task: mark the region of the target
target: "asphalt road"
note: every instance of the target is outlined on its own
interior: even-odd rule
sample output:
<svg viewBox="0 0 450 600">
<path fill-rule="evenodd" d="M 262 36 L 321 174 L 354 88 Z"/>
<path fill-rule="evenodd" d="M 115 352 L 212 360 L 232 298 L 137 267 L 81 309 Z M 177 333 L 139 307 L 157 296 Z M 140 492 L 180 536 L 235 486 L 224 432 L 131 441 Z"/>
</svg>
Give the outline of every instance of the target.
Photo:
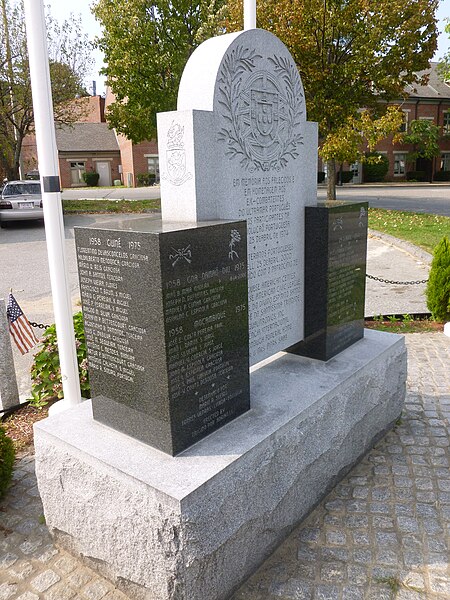
<svg viewBox="0 0 450 600">
<path fill-rule="evenodd" d="M 450 216 L 450 184 L 439 185 L 435 184 L 429 185 L 414 185 L 347 185 L 337 188 L 337 199 L 359 201 L 368 201 L 371 207 Z M 318 189 L 318 198 L 323 201 L 326 197 L 326 190 L 323 186 Z"/>
<path fill-rule="evenodd" d="M 377 185 L 347 185 L 337 188 L 337 199 L 359 201 L 369 201 L 371 207 L 420 212 L 450 216 L 450 183 L 448 184 L 403 184 L 391 185 L 387 184 Z M 87 188 L 64 190 L 62 196 L 64 200 L 83 199 L 94 199 L 98 198 L 138 200 L 143 199 L 154 199 L 160 197 L 160 186 L 138 188 Z M 326 187 L 320 186 L 318 192 L 318 198 L 323 201 L 326 197 Z"/>
<path fill-rule="evenodd" d="M 125 199 L 136 200 L 160 198 L 160 186 L 150 186 L 152 187 L 130 188 L 83 188 L 63 190 L 62 197 L 64 200 L 85 199 L 112 199 L 116 200 Z"/>
</svg>

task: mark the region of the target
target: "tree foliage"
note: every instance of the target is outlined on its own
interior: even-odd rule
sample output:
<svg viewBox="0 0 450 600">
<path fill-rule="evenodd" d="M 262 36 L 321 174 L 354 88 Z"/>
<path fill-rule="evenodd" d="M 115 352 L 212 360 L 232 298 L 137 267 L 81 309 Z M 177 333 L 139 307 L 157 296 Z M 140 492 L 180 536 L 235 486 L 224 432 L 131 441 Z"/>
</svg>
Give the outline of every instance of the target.
<svg viewBox="0 0 450 600">
<path fill-rule="evenodd" d="M 2 42 L 0 46 L 0 154 L 1 166 L 4 173 L 9 179 L 18 178 L 20 157 L 24 137 L 33 131 L 34 119 L 23 7 L 21 3 L 15 5 L 9 0 L 0 0 L 2 15 L 0 22 L 0 30 Z M 86 94 L 82 81 L 92 67 L 91 47 L 86 36 L 81 33 L 81 18 L 72 17 L 71 22 L 59 24 L 48 16 L 47 25 L 53 101 L 56 120 L 65 123 L 69 123 L 76 119 L 79 114 L 79 109 L 76 104 L 69 105 L 68 101 L 79 95 Z"/>
<path fill-rule="evenodd" d="M 335 139 L 350 134 L 352 139 L 342 141 L 342 145 L 353 147 L 356 137 L 350 120 L 357 118 L 358 109 L 364 107 L 378 112 L 389 101 L 403 97 L 406 84 L 422 82 L 416 72 L 426 69 L 437 45 L 437 31 L 435 15 L 439 0 L 261 0 L 257 7 L 257 25 L 275 34 L 286 44 L 299 68 L 305 90 L 308 118 L 319 123 L 319 134 L 326 144 L 329 136 Z M 229 0 L 226 27 L 230 32 L 242 28 L 242 0 Z M 335 159 L 331 157 L 329 169 L 332 165 Z"/>
<path fill-rule="evenodd" d="M 151 2 L 144 0 L 98 0 L 92 11 L 102 27 L 102 36 L 96 40 L 97 47 L 103 51 L 106 65 L 103 71 L 107 78 L 107 82 L 116 99 L 108 108 L 108 123 L 135 143 L 156 136 L 156 113 L 175 109 L 179 82 L 185 65 L 192 52 L 200 43 L 218 32 L 217 23 L 222 17 L 224 0 L 199 0 L 195 2 L 184 0 L 158 0 Z"/>
<path fill-rule="evenodd" d="M 444 81 L 450 81 L 450 50 L 444 56 L 439 63 L 438 68 L 439 72 L 441 76 Z M 450 39 L 450 18 L 447 18 L 447 24 L 444 28 Z"/>
<path fill-rule="evenodd" d="M 439 139 L 440 135 L 439 127 L 427 120 L 413 120 L 409 125 L 409 132 L 402 135 L 402 141 L 405 143 L 414 145 L 414 150 L 408 154 L 408 160 L 413 161 L 419 158 L 430 159 L 440 155 Z"/>
<path fill-rule="evenodd" d="M 445 236 L 435 248 L 426 291 L 427 305 L 433 316 L 436 320 L 443 321 L 450 321 L 450 243 L 449 238 Z"/>
<path fill-rule="evenodd" d="M 384 114 L 378 117 L 368 110 L 364 110 L 353 116 L 349 116 L 345 122 L 336 131 L 332 131 L 327 135 L 319 152 L 325 160 L 334 160 L 341 163 L 345 162 L 350 163 L 360 161 L 371 160 L 371 155 L 367 156 L 364 149 L 368 148 L 371 154 L 379 142 L 390 135 L 396 140 L 400 140 L 399 129 L 403 119 L 402 112 L 395 106 L 389 106 Z"/>
</svg>

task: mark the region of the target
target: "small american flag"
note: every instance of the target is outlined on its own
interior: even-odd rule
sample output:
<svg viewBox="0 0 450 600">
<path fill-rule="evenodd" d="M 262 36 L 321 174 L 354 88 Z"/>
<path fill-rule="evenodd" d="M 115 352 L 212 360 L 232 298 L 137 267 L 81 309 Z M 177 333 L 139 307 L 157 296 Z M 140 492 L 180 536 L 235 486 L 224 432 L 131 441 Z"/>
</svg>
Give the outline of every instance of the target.
<svg viewBox="0 0 450 600">
<path fill-rule="evenodd" d="M 36 337 L 28 320 L 20 308 L 13 295 L 10 292 L 7 307 L 7 314 L 11 336 L 22 354 L 25 354 L 35 346 L 39 341 Z"/>
</svg>

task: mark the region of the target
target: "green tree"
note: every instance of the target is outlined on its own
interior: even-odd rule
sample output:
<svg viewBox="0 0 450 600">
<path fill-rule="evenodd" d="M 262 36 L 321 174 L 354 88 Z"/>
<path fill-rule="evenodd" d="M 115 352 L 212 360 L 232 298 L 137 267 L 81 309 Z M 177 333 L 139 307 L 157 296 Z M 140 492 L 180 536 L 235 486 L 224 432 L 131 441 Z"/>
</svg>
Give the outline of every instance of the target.
<svg viewBox="0 0 450 600">
<path fill-rule="evenodd" d="M 446 81 L 450 80 L 450 52 L 449 50 L 440 61 L 438 67 L 439 72 L 442 79 Z M 450 39 L 450 18 L 447 18 L 447 24 L 444 28 Z"/>
<path fill-rule="evenodd" d="M 2 15 L 0 23 L 0 30 L 2 42 L 0 46 L 0 162 L 3 172 L 9 179 L 17 179 L 19 175 L 20 156 L 24 137 L 33 131 L 34 119 L 23 7 L 21 3 L 14 5 L 7 0 L 0 0 Z M 81 18 L 72 17 L 71 22 L 60 25 L 49 17 L 47 22 L 51 78 L 55 120 L 64 123 L 71 123 L 79 117 L 80 109 L 76 103 L 68 103 L 78 95 L 86 94 L 83 84 L 83 79 L 90 71 L 92 64 L 91 48 L 86 35 L 81 34 Z"/>
<path fill-rule="evenodd" d="M 108 123 L 135 143 L 156 136 L 156 113 L 175 109 L 179 83 L 184 66 L 194 49 L 203 41 L 218 32 L 217 23 L 221 19 L 224 0 L 199 0 L 195 2 L 188 0 L 158 0 L 151 2 L 144 0 L 98 0 L 93 9 L 93 13 L 102 26 L 103 34 L 95 43 L 104 52 L 106 66 L 102 71 L 116 100 L 108 106 Z"/>
<path fill-rule="evenodd" d="M 426 292 L 427 306 L 435 319 L 441 321 L 450 321 L 450 242 L 448 237 L 444 237 L 436 247 L 434 251 Z"/>
<path fill-rule="evenodd" d="M 409 125 L 409 129 L 408 133 L 402 135 L 402 142 L 414 145 L 414 150 L 407 155 L 408 161 L 415 161 L 420 158 L 431 160 L 435 157 L 440 155 L 439 139 L 440 135 L 439 127 L 427 120 L 413 120 Z"/>
<path fill-rule="evenodd" d="M 319 123 L 319 133 L 326 144 L 329 135 L 340 136 L 349 118 L 356 118 L 358 110 L 363 107 L 377 111 L 387 102 L 403 97 L 406 84 L 419 83 L 417 72 L 426 69 L 435 51 L 437 42 L 436 11 L 440 0 L 261 0 L 257 7 L 258 26 L 273 32 L 286 44 L 299 68 L 305 90 L 308 118 Z M 242 0 L 229 0 L 226 26 L 229 31 L 240 29 L 242 25 Z M 327 170 L 331 178 L 328 194 L 330 200 L 335 197 L 335 158 L 329 157 Z"/>
</svg>

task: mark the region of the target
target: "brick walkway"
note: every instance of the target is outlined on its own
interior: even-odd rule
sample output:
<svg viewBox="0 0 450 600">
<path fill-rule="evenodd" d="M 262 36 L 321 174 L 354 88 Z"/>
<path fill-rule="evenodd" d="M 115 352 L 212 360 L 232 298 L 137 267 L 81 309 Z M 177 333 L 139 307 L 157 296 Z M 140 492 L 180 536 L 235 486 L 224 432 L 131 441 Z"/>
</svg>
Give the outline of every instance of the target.
<svg viewBox="0 0 450 600">
<path fill-rule="evenodd" d="M 407 336 L 409 370 L 408 393 L 404 414 L 395 431 L 390 432 L 291 535 L 246 584 L 233 596 L 233 600 L 391 600 L 442 600 L 450 598 L 449 548 L 450 544 L 450 338 L 440 334 L 413 334 Z M 26 456 L 17 462 L 13 484 L 0 510 L 0 600 L 127 600 L 109 583 L 66 553 L 55 548 L 42 520 L 42 509 L 34 475 L 33 456 Z"/>
</svg>

